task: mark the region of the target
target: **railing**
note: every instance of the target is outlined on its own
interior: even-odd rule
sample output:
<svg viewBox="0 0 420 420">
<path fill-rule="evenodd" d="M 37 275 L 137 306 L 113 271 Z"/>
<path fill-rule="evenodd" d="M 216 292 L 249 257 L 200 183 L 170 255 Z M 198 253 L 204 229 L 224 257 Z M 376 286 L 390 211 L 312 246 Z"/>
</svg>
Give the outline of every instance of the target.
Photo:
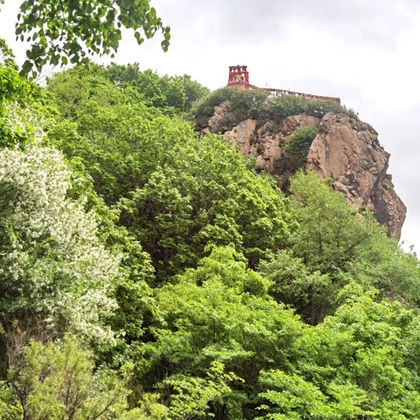
<svg viewBox="0 0 420 420">
<path fill-rule="evenodd" d="M 277 96 L 286 95 L 290 96 L 301 97 L 309 99 L 327 100 L 334 101 L 340 104 L 340 98 L 334 97 L 316 95 L 297 92 L 286 90 L 269 88 L 265 88 L 265 90 L 270 94 L 268 95 Z"/>
<path fill-rule="evenodd" d="M 334 97 L 316 95 L 303 93 L 280 89 L 268 88 L 260 88 L 256 86 L 250 84 L 245 83 L 242 79 L 241 81 L 232 81 L 228 83 L 228 86 L 242 87 L 246 89 L 259 89 L 267 91 L 270 96 L 280 96 L 285 95 L 289 96 L 300 97 L 308 99 L 321 100 L 327 100 L 336 102 L 340 105 L 340 98 Z"/>
</svg>

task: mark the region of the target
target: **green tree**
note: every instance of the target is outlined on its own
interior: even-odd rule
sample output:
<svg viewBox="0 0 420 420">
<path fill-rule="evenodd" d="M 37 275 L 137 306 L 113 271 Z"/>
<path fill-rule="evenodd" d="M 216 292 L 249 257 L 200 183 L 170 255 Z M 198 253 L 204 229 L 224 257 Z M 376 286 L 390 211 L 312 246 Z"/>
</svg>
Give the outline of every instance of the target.
<svg viewBox="0 0 420 420">
<path fill-rule="evenodd" d="M 172 152 L 166 151 L 169 161 L 165 166 L 156 169 L 144 185 L 132 192 L 130 198 L 123 198 L 118 205 L 122 210 L 121 221 L 140 241 L 146 251 L 150 253 L 159 279 L 181 272 L 184 268 L 194 266 L 205 254 L 205 248 L 211 244 L 219 246 L 232 245 L 246 256 L 251 267 L 255 267 L 261 259 L 266 258 L 271 250 L 284 247 L 288 242 L 291 233 L 296 227 L 293 215 L 285 198 L 268 177 L 260 177 L 246 168 L 243 158 L 234 150 L 229 149 L 220 137 L 211 136 L 198 140 L 195 136 L 187 139 L 182 145 L 178 143 Z"/>
<path fill-rule="evenodd" d="M 8 412 L 13 410 L 20 414 L 14 418 L 23 420 L 60 419 L 68 420 L 75 419 L 84 419 L 117 418 L 126 411 L 127 405 L 126 397 L 130 393 L 115 373 L 105 368 L 95 369 L 91 353 L 82 349 L 74 338 L 67 337 L 60 343 L 43 344 L 34 340 L 12 359 L 8 370 L 7 379 L 12 395 L 9 399 Z"/>
<path fill-rule="evenodd" d="M 384 231 L 374 220 L 370 212 L 364 212 L 362 217 L 357 217 L 358 210 L 347 205 L 343 196 L 333 190 L 327 182 L 322 181 L 317 174 L 298 172 L 290 181 L 291 202 L 295 209 L 299 227 L 292 239 L 292 246 L 288 252 L 280 252 L 268 262 L 261 265 L 262 273 L 273 282 L 272 292 L 276 297 L 294 305 L 303 316 L 312 323 L 317 323 L 334 308 L 334 300 L 341 288 L 350 281 L 349 267 L 358 257 L 358 252 L 370 247 L 375 237 L 388 242 Z"/>
<path fill-rule="evenodd" d="M 264 419 L 283 420 L 322 420 L 345 419 L 369 418 L 372 413 L 361 408 L 360 405 L 366 401 L 366 394 L 360 389 L 349 383 L 341 385 L 333 384 L 329 390 L 335 399 L 332 401 L 315 385 L 296 374 L 287 374 L 279 370 L 276 370 L 262 373 L 260 379 L 260 385 L 267 390 L 260 393 L 259 397 L 267 402 L 257 408 L 265 413 L 265 417 L 256 417 L 260 420 Z"/>
<path fill-rule="evenodd" d="M 242 381 L 233 372 L 225 373 L 223 363 L 214 360 L 206 374 L 206 378 L 186 376 L 181 374 L 177 375 L 173 375 L 163 382 L 163 386 L 168 386 L 174 390 L 170 400 L 170 406 L 169 415 L 171 419 L 178 420 L 191 419 L 208 415 L 211 409 L 210 404 L 222 398 L 226 398 L 232 391 L 228 384 L 234 381 Z"/>
<path fill-rule="evenodd" d="M 191 76 L 187 75 L 181 76 L 174 76 L 173 80 L 180 83 L 183 89 L 185 96 L 185 110 L 188 111 L 192 108 L 193 104 L 203 97 L 209 93 L 208 89 L 197 82 L 193 80 L 191 80 Z"/>
<path fill-rule="evenodd" d="M 387 238 L 385 228 L 375 221 L 371 212 L 353 207 L 347 205 L 343 196 L 332 189 L 329 185 L 329 181 L 322 182 L 316 174 L 312 173 L 305 174 L 299 173 L 292 178 L 290 190 L 293 195 L 292 201 L 297 212 L 297 216 L 301 229 L 297 236 L 293 247 L 295 255 L 303 258 L 306 265 L 312 270 L 319 270 L 323 273 L 332 273 L 347 272 L 367 287 L 373 286 L 388 295 L 393 292 L 410 300 L 414 303 L 419 300 L 418 287 L 420 279 L 419 263 L 415 255 L 405 254 L 399 247 L 395 240 Z"/>
<path fill-rule="evenodd" d="M 288 250 L 282 250 L 273 255 L 270 259 L 262 261 L 259 267 L 259 272 L 266 278 L 272 282 L 269 292 L 278 302 L 282 302 L 296 309 L 299 314 L 307 321 L 312 324 L 316 324 L 320 319 L 320 314 L 324 313 L 326 308 L 334 307 L 336 288 L 333 287 L 331 275 L 326 274 L 322 274 L 318 271 L 313 271 L 303 263 L 303 259 L 295 256 L 289 248 Z"/>
<path fill-rule="evenodd" d="M 120 66 L 114 64 L 108 67 L 104 72 L 104 76 L 109 78 L 116 85 L 124 88 L 131 87 L 134 89 L 144 98 L 143 101 L 149 105 L 161 108 L 170 107 L 183 111 L 186 105 L 186 99 L 182 84 L 175 79 L 167 76 L 161 77 L 153 71 L 149 70 L 141 72 L 138 65 Z"/>
<path fill-rule="evenodd" d="M 291 248 L 274 253 L 269 259 L 261 262 L 259 270 L 264 276 L 272 281 L 270 292 L 277 300 L 293 306 L 309 323 L 316 324 L 327 314 L 332 312 L 336 307 L 335 299 L 342 288 L 352 280 L 356 280 L 360 284 L 367 288 L 374 287 L 378 289 L 382 297 L 396 299 L 417 306 L 419 301 L 420 268 L 418 260 L 415 255 L 407 254 L 400 249 L 396 241 L 387 237 L 385 229 L 376 222 L 370 212 L 348 206 L 343 196 L 332 189 L 328 180 L 322 181 L 317 174 L 298 172 L 291 180 L 291 203 L 295 209 L 299 228 L 291 239 Z"/>
<path fill-rule="evenodd" d="M 31 1 L 25 0 L 21 4 L 16 27 L 16 34 L 19 39 L 32 42 L 22 69 L 25 74 L 39 72 L 44 65 L 48 63 L 55 65 L 86 61 L 88 56 L 94 54 L 112 54 L 117 51 L 122 35 L 122 28 L 132 29 L 139 45 L 147 38 L 151 38 L 158 31 L 162 32 L 164 39 L 161 44 L 165 52 L 169 46 L 170 32 L 169 27 L 163 25 L 154 8 L 150 6 L 149 0 L 128 1 L 124 0 L 92 0 L 80 2 L 76 1 L 63 1 L 41 0 Z"/>
<path fill-rule="evenodd" d="M 135 356 L 136 376 L 147 389 L 163 388 L 163 396 L 172 390 L 166 386 L 172 382 L 164 378 L 200 378 L 205 379 L 212 362 L 216 361 L 224 364 L 227 371 L 232 372 L 243 380 L 233 380 L 230 392 L 216 400 L 213 406 L 213 413 L 219 413 L 220 418 L 254 418 L 247 415 L 254 414 L 251 396 L 254 393 L 259 370 L 277 366 L 285 367 L 292 356 L 295 339 L 302 335 L 306 327 L 291 311 L 276 303 L 267 294 L 268 282 L 258 274 L 247 268 L 243 257 L 229 248 L 215 248 L 209 256 L 201 261 L 197 269 L 190 269 L 176 278 L 174 282 L 156 290 L 156 295 L 159 314 L 151 328 L 154 338 L 148 343 L 138 348 Z"/>
<path fill-rule="evenodd" d="M 137 93 L 140 100 L 150 105 L 162 108 L 164 109 L 170 107 L 174 108 L 178 111 L 189 111 L 192 105 L 199 99 L 205 95 L 210 91 L 197 82 L 192 80 L 190 76 L 186 75 L 169 77 L 170 76 L 160 76 L 150 70 L 140 71 L 139 64 L 134 64 L 122 65 L 112 64 L 105 68 L 97 66 L 95 70 L 100 75 L 106 78 L 115 84 L 121 89 L 126 89 L 130 87 Z"/>
<path fill-rule="evenodd" d="M 356 249 L 368 243 L 373 234 L 373 230 L 368 227 L 376 228 L 377 226 L 369 212 L 365 212 L 363 218 L 357 218 L 358 209 L 354 209 L 347 205 L 343 196 L 335 192 L 328 183 L 322 182 L 317 174 L 310 172 L 306 174 L 300 172 L 291 179 L 290 191 L 293 197 L 292 201 L 297 211 L 301 229 L 296 238 L 295 253 L 303 258 L 306 265 L 314 269 L 318 269 L 325 274 L 340 268 L 344 268 L 345 264 L 355 258 Z"/>
<path fill-rule="evenodd" d="M 263 403 L 259 409 L 266 413 L 264 418 L 281 419 L 402 419 L 414 419 L 418 417 L 420 398 L 418 383 L 418 366 L 414 367 L 413 363 L 418 356 L 418 351 L 411 346 L 417 331 L 412 331 L 418 323 L 418 318 L 398 302 L 378 301 L 374 291 L 364 292 L 359 285 L 352 283 L 343 289 L 338 298 L 341 304 L 334 315 L 326 317 L 322 323 L 315 327 L 308 329 L 295 343 L 297 351 L 296 362 L 291 371 L 284 370 L 274 370 L 263 373 L 260 378 L 264 390 L 259 394 Z"/>
<path fill-rule="evenodd" d="M 28 142 L 30 138 L 25 130 L 13 121 L 10 116 L 10 106 L 17 101 L 26 102 L 30 99 L 33 87 L 32 85 L 20 77 L 14 59 L 13 53 L 8 47 L 3 39 L 0 39 L 0 147 L 10 147 Z"/>
</svg>

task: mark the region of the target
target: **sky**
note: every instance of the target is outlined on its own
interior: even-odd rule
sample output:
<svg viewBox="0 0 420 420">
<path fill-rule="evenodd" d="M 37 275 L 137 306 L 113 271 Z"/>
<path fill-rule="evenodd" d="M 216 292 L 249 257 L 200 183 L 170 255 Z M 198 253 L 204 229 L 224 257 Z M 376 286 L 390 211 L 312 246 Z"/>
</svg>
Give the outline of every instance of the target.
<svg viewBox="0 0 420 420">
<path fill-rule="evenodd" d="M 149 68 L 161 74 L 175 75 L 188 74 L 205 86 L 215 89 L 226 85 L 229 65 L 248 65 L 251 83 L 258 86 L 285 89 L 328 96 L 340 97 L 342 103 L 358 112 L 360 118 L 373 126 L 379 134 L 379 141 L 391 155 L 388 173 L 392 174 L 396 191 L 407 207 L 407 217 L 402 233 L 403 248 L 407 249 L 411 245 L 420 254 L 420 198 L 417 190 L 420 183 L 420 2 L 416 0 L 398 0 L 394 2 L 380 0 L 151 0 L 165 24 L 171 26 L 171 43 L 168 53 L 161 51 L 159 35 L 139 46 L 127 32 L 114 61 L 121 64 L 138 62 L 143 70 Z M 14 41 L 14 27 L 19 1 L 7 0 L 0 13 L 0 34 L 12 47 L 19 62 L 24 62 L 25 45 Z M 108 58 L 97 58 L 96 62 L 109 63 Z"/>
</svg>

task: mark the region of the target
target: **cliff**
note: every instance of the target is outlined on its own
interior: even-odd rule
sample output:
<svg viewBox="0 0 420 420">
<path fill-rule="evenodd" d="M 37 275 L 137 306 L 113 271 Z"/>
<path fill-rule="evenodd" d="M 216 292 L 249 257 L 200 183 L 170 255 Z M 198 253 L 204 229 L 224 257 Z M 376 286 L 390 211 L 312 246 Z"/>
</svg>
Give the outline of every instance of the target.
<svg viewBox="0 0 420 420">
<path fill-rule="evenodd" d="M 290 136 L 302 127 L 311 126 L 317 128 L 317 133 L 308 149 L 305 167 L 324 177 L 330 177 L 334 180 L 333 187 L 345 196 L 348 203 L 357 207 L 363 207 L 372 211 L 379 222 L 387 227 L 389 235 L 399 239 L 406 214 L 406 207 L 394 190 L 391 176 L 387 172 L 390 155 L 383 149 L 378 140 L 378 134 L 370 125 L 348 115 L 328 113 L 321 117 L 299 114 L 282 118 L 277 121 L 250 119 L 232 123 L 230 128 L 224 125 L 225 114 L 229 111 L 229 102 L 225 102 L 215 107 L 213 116 L 208 120 L 207 126 L 202 132 L 222 133 L 236 144 L 243 155 L 255 155 L 258 170 L 265 170 L 278 177 L 280 188 L 287 188 L 288 179 L 296 169 L 286 147 Z"/>
</svg>

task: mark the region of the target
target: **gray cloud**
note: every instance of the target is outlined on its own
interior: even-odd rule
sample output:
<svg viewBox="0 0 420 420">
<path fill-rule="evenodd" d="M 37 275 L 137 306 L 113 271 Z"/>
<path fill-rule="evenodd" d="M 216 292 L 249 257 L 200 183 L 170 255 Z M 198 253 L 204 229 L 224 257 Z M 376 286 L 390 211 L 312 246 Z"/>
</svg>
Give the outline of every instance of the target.
<svg viewBox="0 0 420 420">
<path fill-rule="evenodd" d="M 208 27 L 213 25 L 218 38 L 228 43 L 247 42 L 258 42 L 270 36 L 281 36 L 294 21 L 304 21 L 309 25 L 317 26 L 322 25 L 325 31 L 348 42 L 356 43 L 361 41 L 387 47 L 394 45 L 398 34 L 410 21 L 411 14 L 419 9 L 420 5 L 416 1 L 406 0 L 395 2 L 385 2 L 378 0 L 371 0 L 367 2 L 363 0 L 344 1 L 330 0 L 317 1 L 309 0 L 264 0 L 260 1 L 250 0 L 215 0 L 210 2 L 204 1 L 193 2 L 196 16 L 203 15 L 202 23 Z M 192 1 L 177 1 L 179 7 L 184 10 L 191 8 Z M 167 20 L 170 24 L 173 17 L 168 14 Z"/>
</svg>

